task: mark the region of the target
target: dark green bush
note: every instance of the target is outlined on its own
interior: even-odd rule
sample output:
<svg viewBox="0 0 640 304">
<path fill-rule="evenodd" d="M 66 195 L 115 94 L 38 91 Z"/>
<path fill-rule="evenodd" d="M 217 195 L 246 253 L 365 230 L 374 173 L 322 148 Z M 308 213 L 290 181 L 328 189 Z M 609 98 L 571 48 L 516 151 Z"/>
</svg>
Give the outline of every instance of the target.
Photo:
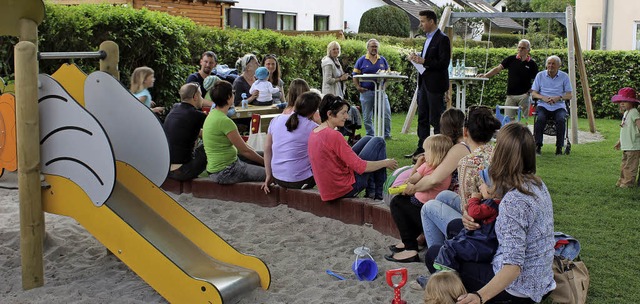
<svg viewBox="0 0 640 304">
<path fill-rule="evenodd" d="M 523 38 L 528 39 L 531 43 L 533 48 L 563 48 L 567 45 L 562 43 L 562 41 L 556 41 L 560 38 L 552 34 L 540 33 L 534 33 L 528 32 L 524 37 L 519 34 L 491 34 L 490 40 L 493 46 L 497 48 L 515 48 L 520 40 Z M 482 34 L 482 40 L 485 41 L 489 40 L 489 34 Z"/>
<path fill-rule="evenodd" d="M 155 71 L 156 83 L 151 92 L 154 98 L 160 105 L 171 104 L 176 101 L 176 90 L 184 83 L 186 75 L 192 70 L 190 63 L 189 41 L 187 39 L 196 29 L 196 24 L 187 19 L 173 17 L 168 14 L 146 10 L 135 10 L 127 6 L 93 5 L 64 6 L 47 4 L 45 20 L 40 26 L 40 51 L 96 51 L 102 41 L 111 40 L 119 44 L 120 58 L 120 80 L 128 89 L 131 72 L 138 66 L 149 66 Z M 41 72 L 52 73 L 62 64 L 61 60 L 40 61 Z M 98 60 L 78 60 L 74 62 L 89 74 L 98 68 Z"/>
<path fill-rule="evenodd" d="M 490 40 L 493 44 L 494 47 L 499 48 L 515 48 L 522 36 L 518 34 L 497 34 L 493 33 L 495 34 L 491 34 Z M 489 33 L 482 34 L 482 40 L 485 41 L 489 40 L 489 35 Z"/>
<path fill-rule="evenodd" d="M 336 37 L 286 36 L 267 30 L 225 30 L 195 25 L 192 21 L 160 13 L 117 6 L 94 5 L 60 6 L 47 4 L 46 19 L 40 27 L 40 51 L 79 51 L 96 50 L 103 40 L 114 40 L 120 47 L 120 61 L 121 81 L 127 88 L 131 71 L 138 66 L 147 65 L 155 70 L 157 80 L 152 92 L 154 98 L 167 106 L 177 101 L 177 91 L 189 74 L 197 70 L 201 53 L 205 50 L 212 50 L 218 54 L 219 62 L 233 66 L 237 58 L 246 53 L 254 53 L 261 59 L 267 54 L 277 54 L 283 73 L 282 77 L 287 86 L 295 78 L 303 78 L 313 87 L 319 88 L 321 84 L 320 60 L 326 53 L 326 45 Z M 619 117 L 618 108 L 609 101 L 619 88 L 626 86 L 640 88 L 640 53 L 633 51 L 586 51 L 584 55 L 593 101 L 593 107 L 596 117 Z M 407 39 L 359 34 L 352 39 L 340 41 L 342 48 L 341 60 L 346 70 L 350 71 L 358 58 L 366 53 L 365 40 L 374 37 L 381 41 L 380 54 L 386 57 L 392 69 L 408 76 L 407 80 L 391 84 L 387 90 L 393 111 L 407 111 L 416 86 L 416 71 L 405 58 L 410 49 L 421 50 L 425 38 Z M 456 46 L 453 51 L 453 60 L 465 57 L 467 66 L 478 66 L 480 72 L 487 70 L 497 65 L 507 56 L 515 53 L 515 47 L 501 48 L 470 47 L 469 42 L 466 48 Z M 505 98 L 507 72 L 502 72 L 485 83 L 482 98 L 483 104 L 492 106 L 503 103 Z M 9 81 L 13 74 L 13 47 L 17 39 L 10 37 L 0 37 L 0 75 Z M 539 49 L 534 46 L 532 56 L 543 70 L 545 57 L 554 54 L 559 55 L 565 63 L 562 69 L 567 70 L 566 49 Z M 480 83 L 468 89 L 467 105 L 479 103 L 482 90 Z M 52 73 L 64 62 L 53 60 L 40 61 L 40 70 L 45 73 Z M 87 74 L 99 68 L 97 60 L 75 60 Z M 583 92 L 578 78 L 577 94 L 579 115 L 585 117 Z M 348 85 L 346 99 L 358 104 L 358 95 L 352 84 Z"/>
<path fill-rule="evenodd" d="M 358 32 L 363 33 L 369 33 L 401 37 L 408 37 L 410 33 L 410 20 L 406 13 L 398 7 L 387 5 L 382 6 L 370 9 L 363 13 L 360 22 Z"/>
</svg>

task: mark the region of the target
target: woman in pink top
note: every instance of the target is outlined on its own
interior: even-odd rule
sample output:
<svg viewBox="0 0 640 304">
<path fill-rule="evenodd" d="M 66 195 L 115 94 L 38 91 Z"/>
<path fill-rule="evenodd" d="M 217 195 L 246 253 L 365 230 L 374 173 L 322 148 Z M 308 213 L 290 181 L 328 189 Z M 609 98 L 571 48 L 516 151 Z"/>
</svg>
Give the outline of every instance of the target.
<svg viewBox="0 0 640 304">
<path fill-rule="evenodd" d="M 366 136 L 359 141 L 351 149 L 342 134 L 335 130 L 338 127 L 342 127 L 349 116 L 349 103 L 337 96 L 328 93 L 322 100 L 320 107 L 320 114 L 322 122 L 310 135 L 308 151 L 314 177 L 323 201 L 329 201 L 344 197 L 356 197 L 365 187 L 367 197 L 382 199 L 382 188 L 386 178 L 386 168 L 393 169 L 397 168 L 397 162 L 393 159 L 386 159 L 386 145 L 383 138 Z"/>
</svg>

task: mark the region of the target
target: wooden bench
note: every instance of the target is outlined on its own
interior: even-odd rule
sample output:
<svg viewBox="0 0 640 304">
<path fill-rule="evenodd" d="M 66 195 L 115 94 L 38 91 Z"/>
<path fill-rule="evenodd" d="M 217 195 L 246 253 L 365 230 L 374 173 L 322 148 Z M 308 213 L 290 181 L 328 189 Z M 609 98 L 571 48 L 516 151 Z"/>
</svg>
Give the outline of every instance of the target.
<svg viewBox="0 0 640 304">
<path fill-rule="evenodd" d="M 194 197 L 225 200 L 230 201 L 251 203 L 266 207 L 273 207 L 284 203 L 291 208 L 311 213 L 315 215 L 335 219 L 347 224 L 368 225 L 383 234 L 399 238 L 399 233 L 393 220 L 388 206 L 381 201 L 374 201 L 369 199 L 355 198 L 345 198 L 326 202 L 321 199 L 318 191 L 314 189 L 306 190 L 288 189 L 274 185 L 268 195 L 260 188 L 263 183 L 253 182 L 240 183 L 231 185 L 221 185 L 206 178 L 199 178 L 192 181 L 183 182 L 167 179 L 162 186 L 163 189 L 177 194 L 190 192 Z"/>
</svg>

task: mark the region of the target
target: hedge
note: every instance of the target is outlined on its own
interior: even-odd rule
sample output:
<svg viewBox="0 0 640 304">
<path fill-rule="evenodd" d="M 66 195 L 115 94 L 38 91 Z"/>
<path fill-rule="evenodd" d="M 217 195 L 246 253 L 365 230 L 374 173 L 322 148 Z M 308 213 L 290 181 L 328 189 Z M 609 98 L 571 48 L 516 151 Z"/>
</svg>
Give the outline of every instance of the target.
<svg viewBox="0 0 640 304">
<path fill-rule="evenodd" d="M 287 85 L 295 78 L 303 78 L 313 87 L 319 88 L 321 84 L 320 60 L 326 53 L 326 46 L 335 37 L 287 36 L 267 30 L 225 30 L 199 26 L 187 19 L 145 10 L 136 10 L 122 6 L 96 5 L 61 6 L 46 4 L 46 20 L 40 27 L 40 51 L 79 51 L 96 50 L 103 40 L 114 40 L 120 47 L 120 61 L 121 81 L 127 88 L 131 71 L 139 66 L 145 65 L 155 69 L 157 81 L 151 92 L 155 100 L 166 106 L 178 101 L 177 92 L 189 74 L 197 70 L 200 56 L 204 50 L 213 50 L 218 55 L 220 63 L 232 66 L 239 57 L 246 53 L 254 53 L 260 58 L 267 54 L 277 54 L 283 73 L 283 79 Z M 640 51 L 585 51 L 584 55 L 596 117 L 619 117 L 618 109 L 609 100 L 620 87 L 629 86 L 640 89 Z M 416 71 L 405 58 L 410 49 L 420 50 L 425 38 L 396 40 L 401 42 L 399 46 L 381 38 L 380 54 L 387 58 L 392 69 L 410 78 L 390 85 L 388 92 L 393 111 L 406 111 L 416 88 Z M 477 66 L 482 73 L 487 58 L 487 69 L 499 64 L 504 57 L 516 53 L 514 48 L 500 49 L 468 48 L 453 47 L 453 60 L 466 56 L 466 66 Z M 503 103 L 505 97 L 507 72 L 502 72 L 486 82 L 482 98 L 483 104 L 492 106 Z M 343 65 L 349 72 L 358 58 L 366 53 L 365 34 L 358 34 L 356 39 L 341 40 Z M 13 48 L 16 38 L 0 37 L 0 70 L 6 81 L 13 76 Z M 544 70 L 544 59 L 551 54 L 559 55 L 566 62 L 566 49 L 538 49 L 534 48 L 531 55 Z M 481 85 L 476 85 L 468 90 L 467 105 L 480 102 Z M 41 72 L 52 73 L 61 65 L 62 61 L 40 61 Z M 87 74 L 98 68 L 98 62 L 89 60 L 75 60 Z M 579 77 L 577 92 L 579 114 L 584 118 L 585 112 Z M 358 104 L 358 94 L 352 85 L 347 85 L 347 99 Z M 567 70 L 566 63 L 561 69 Z"/>
</svg>

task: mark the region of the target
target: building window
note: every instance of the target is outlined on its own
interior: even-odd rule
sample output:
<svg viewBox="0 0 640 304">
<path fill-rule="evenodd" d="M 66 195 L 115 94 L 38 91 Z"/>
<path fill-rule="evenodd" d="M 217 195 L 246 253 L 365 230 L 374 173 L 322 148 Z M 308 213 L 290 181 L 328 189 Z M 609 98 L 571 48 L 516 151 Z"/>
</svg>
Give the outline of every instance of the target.
<svg viewBox="0 0 640 304">
<path fill-rule="evenodd" d="M 296 30 L 296 15 L 294 14 L 278 14 L 277 17 L 277 30 Z"/>
<path fill-rule="evenodd" d="M 589 24 L 588 39 L 589 43 L 588 48 L 590 50 L 600 50 L 601 48 L 601 42 L 602 28 L 601 24 L 597 23 L 599 24 Z"/>
<path fill-rule="evenodd" d="M 225 22 L 226 27 L 230 27 L 231 26 L 231 22 L 230 17 L 231 9 L 229 8 L 225 8 L 225 14 L 224 16 L 225 20 L 224 24 Z"/>
<path fill-rule="evenodd" d="M 640 50 L 640 21 L 636 21 L 635 23 L 634 21 L 634 50 Z"/>
<path fill-rule="evenodd" d="M 314 15 L 314 31 L 328 31 L 329 29 L 329 16 L 326 16 Z"/>
<path fill-rule="evenodd" d="M 263 29 L 264 27 L 264 12 L 258 12 L 244 11 L 242 17 L 242 28 L 245 29 Z"/>
</svg>

